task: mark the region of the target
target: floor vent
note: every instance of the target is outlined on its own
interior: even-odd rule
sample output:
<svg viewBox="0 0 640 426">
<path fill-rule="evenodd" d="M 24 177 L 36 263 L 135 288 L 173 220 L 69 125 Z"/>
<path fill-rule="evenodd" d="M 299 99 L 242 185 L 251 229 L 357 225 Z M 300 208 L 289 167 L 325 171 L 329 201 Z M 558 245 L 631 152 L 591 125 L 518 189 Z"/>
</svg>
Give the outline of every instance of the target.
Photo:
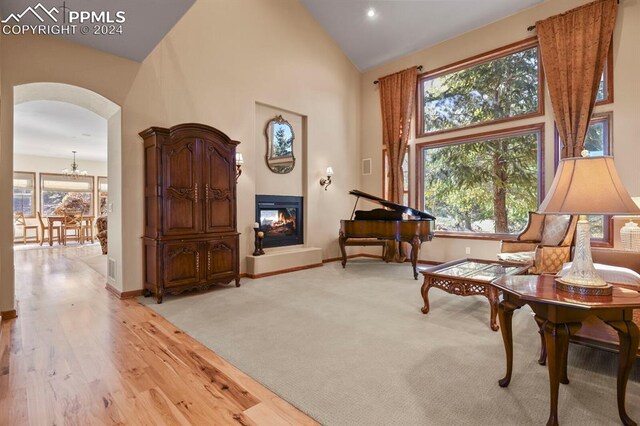
<svg viewBox="0 0 640 426">
<path fill-rule="evenodd" d="M 116 263 L 115 259 L 109 258 L 108 261 L 108 278 L 115 280 L 116 276 Z"/>
</svg>

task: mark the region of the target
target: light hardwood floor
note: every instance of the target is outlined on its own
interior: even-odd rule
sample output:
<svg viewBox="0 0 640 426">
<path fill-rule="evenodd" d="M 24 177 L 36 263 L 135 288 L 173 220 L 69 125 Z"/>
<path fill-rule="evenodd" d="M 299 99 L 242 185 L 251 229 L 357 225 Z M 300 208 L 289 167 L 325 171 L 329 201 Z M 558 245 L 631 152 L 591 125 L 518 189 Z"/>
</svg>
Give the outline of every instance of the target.
<svg viewBox="0 0 640 426">
<path fill-rule="evenodd" d="M 150 425 L 177 424 L 210 425 L 311 425 L 315 422 L 134 299 L 121 301 L 105 290 L 104 278 L 76 258 L 99 253 L 99 246 L 15 251 L 18 318 L 3 322 L 0 340 L 0 425 L 55 425 L 138 424 Z"/>
</svg>

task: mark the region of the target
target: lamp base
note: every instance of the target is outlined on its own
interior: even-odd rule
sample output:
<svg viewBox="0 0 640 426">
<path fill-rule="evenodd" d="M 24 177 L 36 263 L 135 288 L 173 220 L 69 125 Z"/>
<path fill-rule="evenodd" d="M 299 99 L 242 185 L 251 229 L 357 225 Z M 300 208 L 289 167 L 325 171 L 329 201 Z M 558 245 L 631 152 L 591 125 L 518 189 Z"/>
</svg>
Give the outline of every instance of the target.
<svg viewBox="0 0 640 426">
<path fill-rule="evenodd" d="M 563 282 L 562 279 L 555 279 L 555 286 L 558 290 L 575 294 L 587 296 L 611 296 L 612 294 L 613 286 L 609 284 L 605 284 L 604 286 L 583 286 L 572 283 Z"/>
</svg>

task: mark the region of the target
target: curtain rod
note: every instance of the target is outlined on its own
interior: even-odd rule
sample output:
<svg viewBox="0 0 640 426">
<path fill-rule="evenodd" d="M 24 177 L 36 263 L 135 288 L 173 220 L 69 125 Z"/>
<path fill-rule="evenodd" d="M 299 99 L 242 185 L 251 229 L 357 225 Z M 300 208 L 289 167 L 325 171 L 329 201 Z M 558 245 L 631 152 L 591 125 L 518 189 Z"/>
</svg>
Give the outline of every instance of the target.
<svg viewBox="0 0 640 426">
<path fill-rule="evenodd" d="M 424 68 L 422 67 L 424 66 L 420 65 L 415 68 L 418 68 L 416 69 L 420 71 Z M 379 80 L 376 80 L 372 83 L 374 84 L 378 84 L 379 82 Z"/>
<path fill-rule="evenodd" d="M 536 27 L 536 25 L 532 25 L 527 28 L 527 31 L 533 31 Z M 617 4 L 620 4 L 620 0 L 617 0 Z"/>
</svg>

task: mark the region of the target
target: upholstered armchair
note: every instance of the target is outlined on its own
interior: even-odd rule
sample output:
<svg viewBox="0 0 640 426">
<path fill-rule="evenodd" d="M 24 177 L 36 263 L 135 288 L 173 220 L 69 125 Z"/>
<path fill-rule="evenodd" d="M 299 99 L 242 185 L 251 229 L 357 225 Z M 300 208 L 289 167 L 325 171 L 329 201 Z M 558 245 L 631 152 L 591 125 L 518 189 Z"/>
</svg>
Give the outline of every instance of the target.
<svg viewBox="0 0 640 426">
<path fill-rule="evenodd" d="M 534 274 L 554 274 L 561 270 L 564 263 L 571 261 L 571 253 L 578 216 L 574 215 L 548 215 L 530 212 L 528 224 L 524 231 L 517 236 L 515 240 L 502 240 L 501 245 L 501 253 L 497 255 L 500 260 L 523 263 L 529 262 L 533 264 L 527 273 Z"/>
<path fill-rule="evenodd" d="M 106 214 L 105 216 L 101 216 L 97 218 L 96 222 L 97 234 L 97 238 L 100 242 L 102 251 L 102 254 L 107 255 L 107 228 L 108 222 Z"/>
</svg>

